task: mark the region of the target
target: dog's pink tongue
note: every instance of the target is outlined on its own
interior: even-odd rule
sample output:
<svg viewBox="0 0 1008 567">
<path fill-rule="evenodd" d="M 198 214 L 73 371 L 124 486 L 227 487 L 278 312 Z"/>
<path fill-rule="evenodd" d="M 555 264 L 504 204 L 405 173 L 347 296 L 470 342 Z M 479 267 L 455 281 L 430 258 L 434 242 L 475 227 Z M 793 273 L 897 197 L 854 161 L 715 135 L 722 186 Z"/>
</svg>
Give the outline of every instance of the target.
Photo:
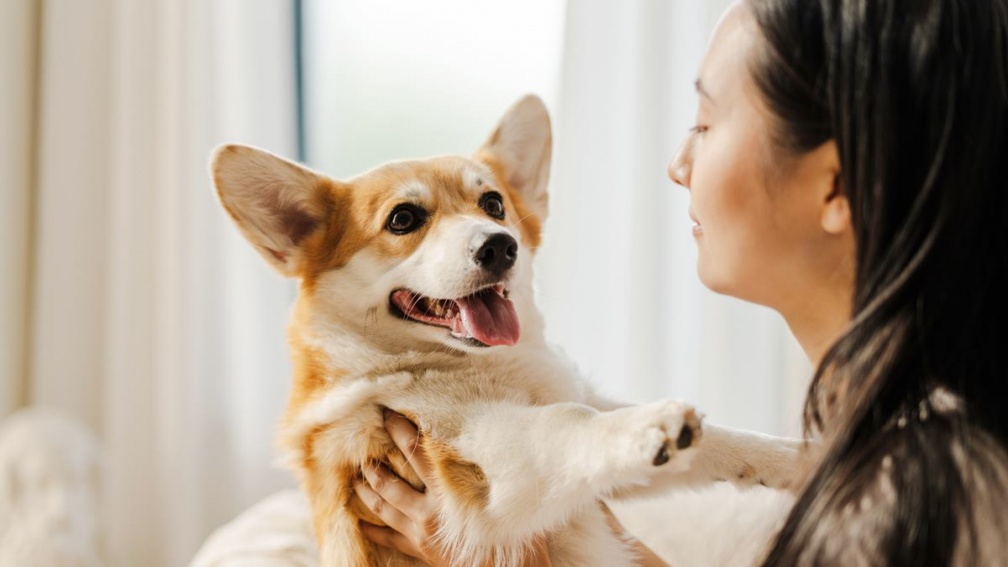
<svg viewBox="0 0 1008 567">
<path fill-rule="evenodd" d="M 485 344 L 493 346 L 504 345 L 514 345 L 518 341 L 520 334 L 520 325 L 516 311 L 512 302 L 493 290 L 487 290 L 478 294 L 455 300 L 460 309 L 462 325 L 469 335 Z"/>
</svg>

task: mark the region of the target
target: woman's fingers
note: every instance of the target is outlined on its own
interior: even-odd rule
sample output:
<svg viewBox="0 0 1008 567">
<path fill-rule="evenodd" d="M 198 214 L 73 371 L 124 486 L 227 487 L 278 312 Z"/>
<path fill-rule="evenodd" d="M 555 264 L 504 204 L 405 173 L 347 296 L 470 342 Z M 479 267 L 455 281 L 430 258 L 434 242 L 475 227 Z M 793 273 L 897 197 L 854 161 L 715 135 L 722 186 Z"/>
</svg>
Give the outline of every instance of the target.
<svg viewBox="0 0 1008 567">
<path fill-rule="evenodd" d="M 369 484 L 370 481 L 357 481 L 354 486 L 354 490 L 362 502 L 379 518 L 387 525 L 399 532 L 410 535 L 414 530 L 414 522 L 393 503 L 388 502 L 384 497 Z"/>
<path fill-rule="evenodd" d="M 379 545 L 393 549 L 435 566 L 447 564 L 442 557 L 437 542 L 438 521 L 435 512 L 436 502 L 432 494 L 415 490 L 409 483 L 403 480 L 385 465 L 367 465 L 362 468 L 364 479 L 355 483 L 354 489 L 361 500 L 388 527 L 383 527 L 362 523 L 362 529 L 366 538 Z M 386 409 L 383 411 L 386 429 L 416 475 L 426 485 L 430 477 L 430 467 L 423 449 L 420 445 L 418 429 L 407 419 L 399 414 Z"/>
<path fill-rule="evenodd" d="M 419 492 L 389 469 L 382 465 L 367 465 L 362 468 L 364 476 L 370 489 L 384 501 L 415 522 L 425 519 L 429 515 L 430 503 L 424 493 Z M 393 527 L 403 531 L 398 525 Z"/>
<path fill-rule="evenodd" d="M 437 539 L 438 526 L 433 494 L 417 491 L 384 465 L 368 465 L 363 467 L 364 480 L 354 483 L 354 489 L 363 503 L 389 527 L 384 527 L 362 522 L 361 527 L 366 538 L 377 545 L 393 549 L 433 566 L 448 565 Z M 431 468 L 423 449 L 419 442 L 419 432 L 415 425 L 403 416 L 388 409 L 383 409 L 385 428 L 416 474 L 427 485 L 431 477 Z M 551 565 L 544 538 L 539 538 L 520 565 L 531 567 L 542 567 Z"/>
<path fill-rule="evenodd" d="M 385 427 L 393 441 L 404 455 L 418 476 L 426 485 L 430 477 L 430 467 L 423 449 L 419 442 L 419 433 L 415 425 L 403 416 L 386 408 L 384 412 L 385 420 Z"/>
</svg>

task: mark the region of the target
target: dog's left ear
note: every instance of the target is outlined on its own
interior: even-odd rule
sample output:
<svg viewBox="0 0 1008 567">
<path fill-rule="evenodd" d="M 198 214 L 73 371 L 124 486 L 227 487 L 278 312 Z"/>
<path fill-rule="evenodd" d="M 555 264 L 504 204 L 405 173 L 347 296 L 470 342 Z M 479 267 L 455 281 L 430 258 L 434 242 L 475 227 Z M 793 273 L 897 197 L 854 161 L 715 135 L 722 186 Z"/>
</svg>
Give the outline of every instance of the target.
<svg viewBox="0 0 1008 567">
<path fill-rule="evenodd" d="M 547 188 L 551 164 L 552 136 L 549 114 L 542 100 L 534 95 L 527 95 L 514 104 L 505 114 L 496 128 L 474 157 L 489 164 L 505 176 L 507 181 L 521 196 L 524 202 L 540 219 L 545 220 L 548 210 L 548 199 Z"/>
</svg>

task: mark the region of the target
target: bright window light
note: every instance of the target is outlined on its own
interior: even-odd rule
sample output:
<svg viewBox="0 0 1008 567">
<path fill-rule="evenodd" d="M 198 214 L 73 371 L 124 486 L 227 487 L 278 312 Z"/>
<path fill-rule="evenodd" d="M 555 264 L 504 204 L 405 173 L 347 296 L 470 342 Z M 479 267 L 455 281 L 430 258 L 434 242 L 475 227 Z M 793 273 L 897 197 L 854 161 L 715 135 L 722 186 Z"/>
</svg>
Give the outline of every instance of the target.
<svg viewBox="0 0 1008 567">
<path fill-rule="evenodd" d="M 305 0 L 303 13 L 306 159 L 311 165 L 337 178 L 347 178 L 387 161 L 444 154 L 470 154 L 483 141 L 507 107 L 525 93 L 536 93 L 554 108 L 560 81 L 565 7 L 565 0 L 510 0 L 506 2 L 474 2 L 470 0 L 440 0 L 424 2 L 397 0 Z"/>
</svg>

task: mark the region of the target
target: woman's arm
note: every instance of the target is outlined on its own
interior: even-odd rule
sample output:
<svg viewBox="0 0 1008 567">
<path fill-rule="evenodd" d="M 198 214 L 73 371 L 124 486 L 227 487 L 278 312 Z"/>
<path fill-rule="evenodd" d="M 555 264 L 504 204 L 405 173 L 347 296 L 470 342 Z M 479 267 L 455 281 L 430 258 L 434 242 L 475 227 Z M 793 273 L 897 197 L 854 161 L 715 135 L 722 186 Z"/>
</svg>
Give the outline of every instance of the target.
<svg viewBox="0 0 1008 567">
<path fill-rule="evenodd" d="M 435 497 L 425 492 L 418 492 L 386 467 L 364 467 L 364 480 L 357 482 L 354 487 L 358 496 L 388 527 L 384 527 L 363 523 L 362 527 L 365 537 L 376 544 L 393 549 L 423 561 L 432 567 L 450 566 L 445 550 L 439 548 L 436 536 L 438 526 Z M 419 442 L 419 434 L 415 426 L 404 417 L 388 411 L 384 424 L 391 437 L 419 478 L 426 484 L 431 475 L 430 466 Z M 523 567 L 550 567 L 551 563 L 546 548 L 545 539 L 539 539 L 523 563 Z"/>
</svg>

